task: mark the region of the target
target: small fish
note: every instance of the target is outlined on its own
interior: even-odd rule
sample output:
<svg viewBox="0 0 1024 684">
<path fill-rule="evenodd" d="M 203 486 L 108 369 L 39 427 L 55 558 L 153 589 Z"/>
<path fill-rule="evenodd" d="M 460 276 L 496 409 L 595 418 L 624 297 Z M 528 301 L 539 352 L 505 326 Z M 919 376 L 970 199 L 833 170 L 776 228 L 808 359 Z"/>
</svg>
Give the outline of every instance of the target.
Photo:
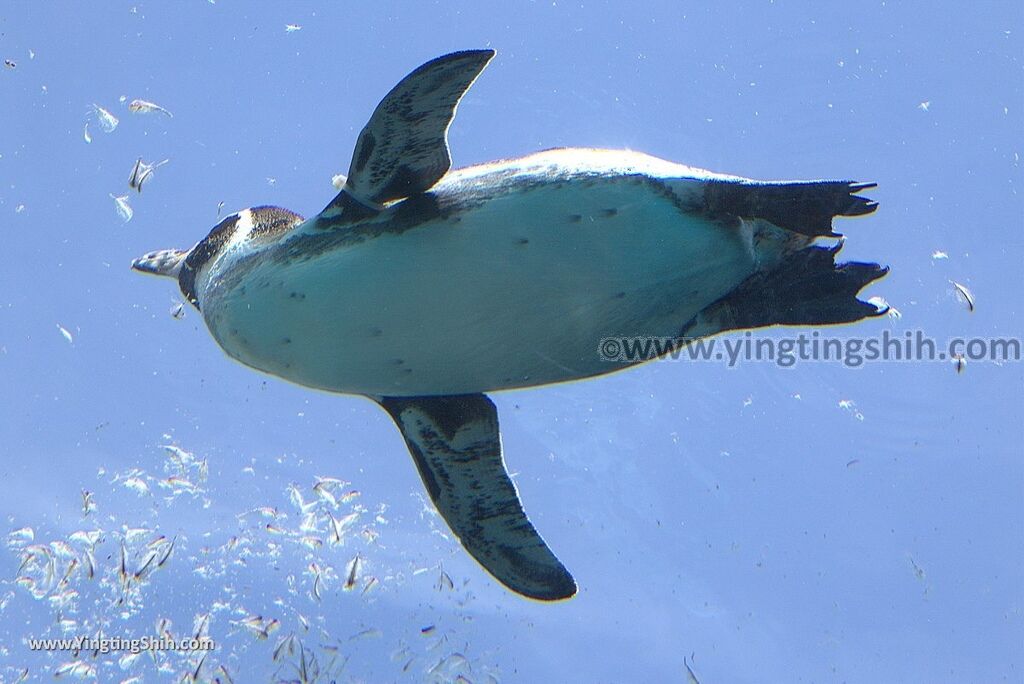
<svg viewBox="0 0 1024 684">
<path fill-rule="evenodd" d="M 82 498 L 83 502 L 82 504 L 83 516 L 87 516 L 96 509 L 96 504 L 93 498 L 93 492 L 83 489 L 82 492 Z"/>
<path fill-rule="evenodd" d="M 150 553 L 142 565 L 133 574 L 133 579 L 138 582 L 144 578 L 151 565 L 156 558 L 156 553 Z"/>
<path fill-rule="evenodd" d="M 180 320 L 186 315 L 184 304 L 180 302 L 178 302 L 171 307 L 170 314 L 175 320 Z"/>
<path fill-rule="evenodd" d="M 199 675 L 202 668 L 209 653 L 204 653 L 198 662 L 191 674 L 191 681 L 196 682 L 199 680 Z"/>
<path fill-rule="evenodd" d="M 160 618 L 155 625 L 155 633 L 159 636 L 173 636 L 170 630 L 171 626 L 171 621 L 166 618 Z"/>
<path fill-rule="evenodd" d="M 73 337 L 71 333 L 65 328 L 58 323 L 57 326 L 62 335 L 69 344 L 73 344 Z"/>
<path fill-rule="evenodd" d="M 966 369 L 967 361 L 963 355 L 958 353 L 954 355 L 953 359 L 953 363 L 957 373 L 960 374 Z"/>
<path fill-rule="evenodd" d="M 243 517 L 248 514 L 255 513 L 264 518 L 276 519 L 281 517 L 281 513 L 274 507 L 266 506 L 261 506 L 239 516 L 239 517 Z"/>
<path fill-rule="evenodd" d="M 368 593 L 368 592 L 379 584 L 379 580 L 376 577 L 372 576 L 367 580 L 361 593 L 362 596 Z"/>
<path fill-rule="evenodd" d="M 339 520 L 334 518 L 329 512 L 329 520 L 331 524 L 332 544 L 339 544 L 343 543 L 343 538 L 349 529 L 358 518 L 359 512 L 354 512 L 345 516 Z"/>
<path fill-rule="evenodd" d="M 131 477 L 124 480 L 123 485 L 125 487 L 133 490 L 140 496 L 149 492 L 149 486 L 145 481 L 138 477 Z"/>
<path fill-rule="evenodd" d="M 219 218 L 221 214 L 223 208 L 226 202 L 222 201 L 218 203 L 217 210 L 217 218 Z"/>
<path fill-rule="evenodd" d="M 451 578 L 443 569 L 440 569 L 438 580 L 434 587 L 438 591 L 449 590 L 453 590 L 454 586 L 453 580 Z"/>
<path fill-rule="evenodd" d="M 30 527 L 24 527 L 13 531 L 8 534 L 8 546 L 34 541 L 34 530 Z"/>
<path fill-rule="evenodd" d="M 158 112 L 164 114 L 169 118 L 173 118 L 172 113 L 165 108 L 155 103 L 139 99 L 134 99 L 128 105 L 129 111 L 133 113 L 140 113 L 144 114 Z"/>
<path fill-rule="evenodd" d="M 349 637 L 349 641 L 371 638 L 378 638 L 382 636 L 381 630 L 376 628 L 367 628 Z"/>
<path fill-rule="evenodd" d="M 421 628 L 420 631 L 422 635 L 428 635 L 433 633 L 436 629 L 436 625 L 432 624 Z"/>
<path fill-rule="evenodd" d="M 83 555 L 85 568 L 86 568 L 86 575 L 89 579 L 93 579 L 95 575 L 95 570 L 96 562 L 92 550 L 86 550 Z"/>
<path fill-rule="evenodd" d="M 196 616 L 194 620 L 193 629 L 193 638 L 197 640 L 204 636 L 208 626 L 210 615 L 209 613 L 204 613 Z"/>
<path fill-rule="evenodd" d="M 129 187 L 136 190 L 141 194 L 143 183 L 151 177 L 156 169 L 169 162 L 169 159 L 165 159 L 159 162 L 152 164 L 145 163 L 140 156 L 135 163 L 129 179 Z"/>
<path fill-rule="evenodd" d="M 334 495 L 329 490 L 327 486 L 326 487 L 322 481 L 316 483 L 313 488 L 315 494 L 333 508 L 337 507 L 337 501 Z"/>
<path fill-rule="evenodd" d="M 72 547 L 67 543 L 58 539 L 57 541 L 50 542 L 50 547 L 55 557 L 63 559 L 71 559 L 77 557 L 76 553 Z"/>
<path fill-rule="evenodd" d="M 178 491 L 186 491 L 192 493 L 197 489 L 195 484 L 184 478 L 176 476 L 171 476 L 159 482 L 161 487 L 169 488 Z"/>
<path fill-rule="evenodd" d="M 967 306 L 969 311 L 972 312 L 975 310 L 975 300 L 974 296 L 967 287 L 955 281 L 950 280 L 950 282 Z"/>
<path fill-rule="evenodd" d="M 103 532 L 98 529 L 91 529 L 87 531 L 84 529 L 80 529 L 76 532 L 72 532 L 70 537 L 67 540 L 73 544 L 80 544 L 83 546 L 95 546 Z"/>
<path fill-rule="evenodd" d="M 4 62 L 4 66 L 12 70 L 16 68 L 16 62 L 10 59 L 5 59 Z"/>
<path fill-rule="evenodd" d="M 307 684 L 311 682 L 309 669 L 311 668 L 307 664 L 305 647 L 300 644 L 300 664 L 298 669 L 298 673 L 300 678 L 300 684 Z"/>
<path fill-rule="evenodd" d="M 356 586 L 361 560 L 360 556 L 357 554 L 349 563 L 346 571 L 347 577 L 343 587 L 345 591 L 350 591 Z"/>
<path fill-rule="evenodd" d="M 295 638 L 294 634 L 290 634 L 281 638 L 280 638 L 272 654 L 272 660 L 276 662 L 286 655 L 290 656 L 294 655 L 295 649 Z"/>
<path fill-rule="evenodd" d="M 114 199 L 117 212 L 122 221 L 126 223 L 132 220 L 133 214 L 133 210 L 129 204 L 128 199 L 129 195 L 117 196 L 110 194 L 111 199 Z"/>
<path fill-rule="evenodd" d="M 303 532 L 309 533 L 318 531 L 318 524 L 317 513 L 311 512 L 303 516 L 300 526 L 300 530 Z"/>
<path fill-rule="evenodd" d="M 323 541 L 318 537 L 307 535 L 299 538 L 299 543 L 309 549 L 315 551 L 323 546 Z"/>
<path fill-rule="evenodd" d="M 306 503 L 302 494 L 298 487 L 292 483 L 286 489 L 289 495 L 290 500 L 293 506 L 303 513 L 307 513 L 312 508 L 311 505 Z"/>
<path fill-rule="evenodd" d="M 159 568 L 164 566 L 170 558 L 175 547 L 176 537 L 173 537 L 167 545 L 164 552 L 157 563 L 157 567 Z"/>
<path fill-rule="evenodd" d="M 340 531 L 344 533 L 355 523 L 359 516 L 359 512 L 353 512 L 343 517 L 337 521 Z"/>
<path fill-rule="evenodd" d="M 258 638 L 263 639 L 268 637 L 264 629 L 264 621 L 261 615 L 253 615 L 238 621 L 236 624 L 250 631 Z"/>
<path fill-rule="evenodd" d="M 72 535 L 67 540 L 73 544 L 80 544 L 83 546 L 95 546 L 103 532 L 97 529 L 85 530 L 81 529 L 76 532 L 72 532 Z"/>
<path fill-rule="evenodd" d="M 79 679 L 96 679 L 96 670 L 95 666 L 81 660 L 77 660 L 60 665 L 54 670 L 53 675 L 56 679 L 67 675 Z"/>
<path fill-rule="evenodd" d="M 112 133 L 117 127 L 120 120 L 107 110 L 94 103 L 92 106 L 92 111 L 96 116 L 102 130 L 106 133 Z"/>
<path fill-rule="evenodd" d="M 318 571 L 315 576 L 312 591 L 312 595 L 315 600 L 319 602 L 322 598 L 321 593 L 321 586 L 322 582 L 321 575 Z"/>
<path fill-rule="evenodd" d="M 127 568 L 127 551 L 123 542 L 122 541 L 120 548 L 119 577 L 123 587 L 127 586 L 129 576 Z"/>
</svg>

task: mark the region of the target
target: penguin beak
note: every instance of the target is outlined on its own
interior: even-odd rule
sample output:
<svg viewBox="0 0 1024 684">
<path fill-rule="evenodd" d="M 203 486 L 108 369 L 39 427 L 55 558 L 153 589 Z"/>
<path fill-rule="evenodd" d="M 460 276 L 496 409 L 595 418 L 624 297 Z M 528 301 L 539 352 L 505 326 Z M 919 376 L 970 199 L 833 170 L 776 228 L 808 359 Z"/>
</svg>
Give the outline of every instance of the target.
<svg viewBox="0 0 1024 684">
<path fill-rule="evenodd" d="M 172 249 L 166 249 L 148 253 L 132 262 L 132 269 L 141 272 L 156 275 L 177 278 L 188 252 L 184 250 Z"/>
</svg>

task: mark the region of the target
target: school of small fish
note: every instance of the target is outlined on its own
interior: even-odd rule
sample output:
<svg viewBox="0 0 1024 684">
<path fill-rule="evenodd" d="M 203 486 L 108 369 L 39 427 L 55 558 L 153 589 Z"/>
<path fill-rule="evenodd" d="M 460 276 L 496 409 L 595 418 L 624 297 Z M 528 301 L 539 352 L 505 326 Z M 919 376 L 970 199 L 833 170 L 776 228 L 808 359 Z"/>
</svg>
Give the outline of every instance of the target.
<svg viewBox="0 0 1024 684">
<path fill-rule="evenodd" d="M 234 505 L 236 497 L 223 497 L 234 481 L 230 472 L 212 476 L 210 458 L 194 453 L 167 436 L 136 466 L 113 474 L 98 468 L 96 483 L 79 490 L 80 530 L 55 538 L 41 527 L 16 526 L 5 536 L 6 548 L 16 559 L 12 593 L 0 597 L 0 609 L 20 597 L 44 605 L 53 618 L 49 626 L 33 625 L 33 636 L 91 635 L 208 639 L 217 646 L 211 651 L 51 652 L 46 669 L 23 668 L 0 675 L 5 680 L 79 679 L 136 683 L 154 680 L 189 682 L 244 682 L 235 655 L 263 660 L 274 682 L 331 682 L 367 666 L 381 674 L 371 679 L 394 679 L 415 671 L 426 682 L 499 682 L 499 674 L 484 652 L 473 654 L 457 637 L 462 613 L 474 598 L 464 582 L 459 586 L 440 565 L 411 571 L 379 567 L 373 558 L 380 544 L 380 529 L 388 525 L 384 504 L 367 507 L 358 489 L 345 479 L 324 474 L 307 484 L 287 483 L 277 501 L 237 512 L 237 528 L 193 532 L 178 525 L 175 516 L 184 511 Z M 434 615 L 430 630 L 420 630 L 421 622 L 393 630 L 355 621 L 350 631 L 330 632 L 323 612 L 354 611 L 365 602 L 367 618 L 378 594 L 395 582 L 433 582 L 440 602 L 457 608 L 454 616 Z M 360 643 L 395 639 L 391 662 L 360 662 Z M 161 600 L 170 586 L 195 586 L 184 605 Z M 268 603 L 247 589 L 258 576 L 262 589 L 277 597 Z M 305 571 L 288 570 L 293 560 L 305 562 Z M 159 611 L 147 629 L 141 618 Z M 170 614 L 184 607 L 190 618 Z"/>
</svg>

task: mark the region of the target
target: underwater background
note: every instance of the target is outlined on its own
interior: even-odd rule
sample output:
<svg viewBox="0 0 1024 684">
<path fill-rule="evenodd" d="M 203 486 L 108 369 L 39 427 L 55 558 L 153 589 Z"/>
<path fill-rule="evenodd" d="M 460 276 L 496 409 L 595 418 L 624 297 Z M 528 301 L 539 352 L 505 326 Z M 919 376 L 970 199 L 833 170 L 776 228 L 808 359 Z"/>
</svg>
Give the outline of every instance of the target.
<svg viewBox="0 0 1024 684">
<path fill-rule="evenodd" d="M 199 681 L 479 682 L 999 682 L 1024 678 L 1024 375 L 1020 361 L 777 364 L 662 361 L 597 380 L 497 394 L 506 457 L 530 517 L 581 586 L 575 599 L 548 605 L 523 599 L 498 585 L 466 554 L 431 507 L 398 431 L 384 412 L 365 399 L 314 392 L 256 373 L 226 358 L 172 282 L 141 277 L 128 269 L 132 259 L 156 248 L 192 246 L 227 212 L 272 203 L 312 216 L 333 197 L 332 175 L 346 172 L 356 137 L 381 97 L 406 73 L 430 58 L 458 49 L 494 47 L 499 54 L 463 101 L 449 137 L 456 167 L 561 146 L 628 148 L 703 168 L 757 178 L 842 178 L 878 182 L 876 215 L 835 224 L 848 237 L 841 259 L 882 262 L 893 270 L 863 295 L 882 297 L 901 313 L 823 332 L 847 338 L 924 333 L 936 340 L 1020 338 L 1024 209 L 1020 155 L 1024 146 L 1024 9 L 1012 3 L 576 2 L 277 3 L 192 0 L 188 2 L 5 3 L 0 10 L 0 237 L 0 680 L 178 681 L 195 674 Z M 208 635 L 218 645 L 211 653 L 98 654 L 31 650 L 29 639 L 97 634 L 113 637 Z M 138 158 L 159 163 L 139 194 L 128 188 L 128 176 Z M 343 528 L 339 544 L 327 534 L 331 517 Z M 165 109 L 133 112 L 137 98 Z M 774 328 L 757 335 L 779 338 L 795 332 Z M 974 293 L 970 308 L 954 282 Z"/>
</svg>

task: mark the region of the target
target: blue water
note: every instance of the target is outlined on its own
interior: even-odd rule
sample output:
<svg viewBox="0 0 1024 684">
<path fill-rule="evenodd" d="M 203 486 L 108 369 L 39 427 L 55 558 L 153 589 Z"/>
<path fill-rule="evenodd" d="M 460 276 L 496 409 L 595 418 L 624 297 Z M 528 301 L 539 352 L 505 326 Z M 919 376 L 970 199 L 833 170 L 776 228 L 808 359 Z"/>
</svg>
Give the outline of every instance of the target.
<svg viewBox="0 0 1024 684">
<path fill-rule="evenodd" d="M 10 4 L 0 10 L 0 57 L 16 64 L 0 70 L 0 512 L 7 537 L 0 552 L 0 680 L 48 681 L 64 665 L 107 681 L 174 681 L 199 665 L 196 655 L 163 653 L 154 658 L 30 651 L 27 639 L 67 635 L 154 636 L 159 622 L 174 636 L 192 635 L 197 615 L 218 646 L 199 667 L 207 681 L 225 668 L 235 682 L 296 680 L 302 648 L 326 681 L 618 682 L 687 680 L 684 658 L 701 682 L 1020 682 L 1024 636 L 1024 408 L 1022 364 L 970 361 L 961 374 L 948 362 L 795 365 L 659 362 L 599 380 L 496 395 L 507 458 L 530 516 L 581 585 L 578 597 L 554 606 L 523 600 L 496 584 L 464 552 L 430 508 L 400 436 L 384 412 L 366 400 L 312 392 L 244 369 L 221 354 L 193 309 L 174 319 L 174 283 L 139 277 L 127 265 L 146 250 L 193 245 L 226 211 L 276 203 L 310 216 L 332 198 L 331 176 L 346 171 L 356 136 L 381 96 L 405 73 L 429 58 L 457 49 L 493 46 L 499 54 L 463 102 L 450 136 L 456 166 L 566 145 L 629 148 L 704 168 L 759 178 L 848 178 L 878 181 L 876 215 L 836 224 L 848 235 L 843 258 L 884 262 L 892 273 L 869 289 L 902 312 L 837 331 L 845 336 L 922 331 L 938 340 L 1020 336 L 1021 296 L 1024 11 L 1008 3 L 834 4 L 787 2 L 647 3 L 643 11 L 620 3 L 190 3 Z M 344 545 L 310 548 L 290 485 L 310 504 L 317 476 L 341 478 L 335 516 L 357 514 Z M 130 202 L 135 216 L 123 223 L 110 196 L 126 196 L 129 171 L 139 158 L 168 161 Z M 142 567 L 161 535 L 176 541 L 167 562 L 124 589 L 119 574 L 122 543 L 129 567 Z M 57 557 L 48 591 L 44 568 L 23 563 L 36 543 Z M 75 531 L 99 531 L 92 580 L 84 570 L 86 542 Z M 126 105 L 140 97 L 174 113 L 133 114 Z M 107 134 L 91 109 L 95 102 L 120 120 Z M 964 283 L 977 298 L 970 313 L 950 282 Z M 357 587 L 344 590 L 348 564 L 360 556 Z M 37 599 L 22 575 L 38 570 Z M 96 507 L 84 515 L 83 489 Z"/>
</svg>

